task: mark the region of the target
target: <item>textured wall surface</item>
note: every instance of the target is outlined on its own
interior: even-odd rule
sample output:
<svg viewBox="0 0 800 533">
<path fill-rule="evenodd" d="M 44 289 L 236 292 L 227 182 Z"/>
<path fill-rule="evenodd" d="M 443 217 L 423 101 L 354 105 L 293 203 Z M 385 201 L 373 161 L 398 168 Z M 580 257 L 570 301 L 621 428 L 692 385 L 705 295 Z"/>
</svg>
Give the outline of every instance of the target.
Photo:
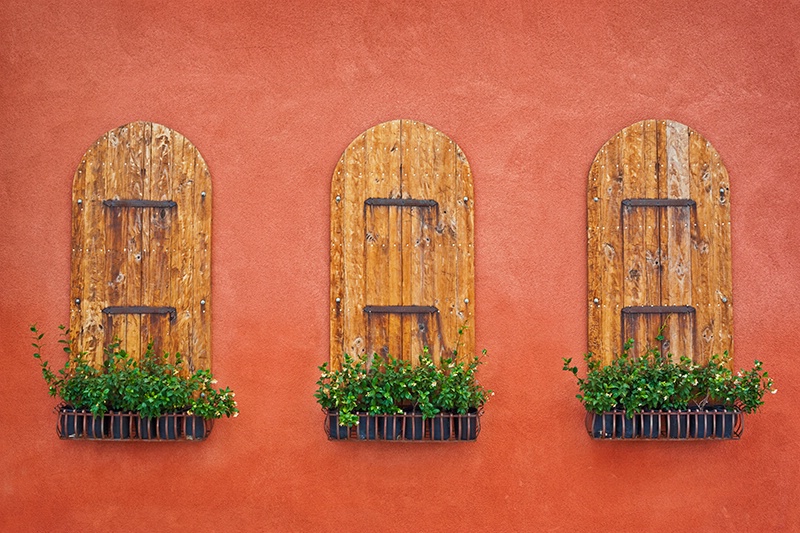
<svg viewBox="0 0 800 533">
<path fill-rule="evenodd" d="M 493 2 L 347 0 L 330 2 L 5 2 L 0 13 L 0 347 L 0 531 L 322 531 L 327 530 L 402 531 L 800 531 L 799 418 L 788 411 L 800 401 L 796 338 L 800 290 L 800 246 L 797 156 L 800 151 L 800 5 L 797 1 Z M 593 442 L 586 434 L 573 380 L 561 368 L 561 356 L 580 357 L 586 348 L 586 183 L 595 152 L 617 131 L 644 118 L 669 118 L 695 128 L 716 147 L 730 173 L 736 366 L 764 359 L 780 390 L 757 415 L 748 417 L 741 442 Z M 106 131 L 134 120 L 156 121 L 178 131 L 197 145 L 213 178 L 213 365 L 218 379 L 236 389 L 242 416 L 219 422 L 207 442 L 166 444 L 69 442 L 56 439 L 53 404 L 30 353 L 28 323 L 50 332 L 68 321 L 71 179 L 83 153 Z M 331 443 L 324 439 L 322 415 L 312 396 L 320 364 L 328 359 L 329 199 L 331 174 L 343 150 L 361 131 L 393 118 L 412 118 L 433 125 L 458 143 L 471 163 L 475 192 L 477 346 L 490 350 L 481 378 L 498 393 L 487 407 L 478 442 L 458 444 Z M 61 364 L 51 332 L 51 357 Z"/>
</svg>

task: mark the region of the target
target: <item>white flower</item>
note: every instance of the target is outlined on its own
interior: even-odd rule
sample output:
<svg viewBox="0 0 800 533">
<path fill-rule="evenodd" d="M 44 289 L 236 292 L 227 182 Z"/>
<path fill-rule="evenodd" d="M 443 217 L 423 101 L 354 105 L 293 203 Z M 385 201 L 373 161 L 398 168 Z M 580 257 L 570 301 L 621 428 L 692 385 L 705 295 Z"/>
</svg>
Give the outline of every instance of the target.
<svg viewBox="0 0 800 533">
<path fill-rule="evenodd" d="M 776 389 L 775 389 L 771 391 L 771 394 L 775 394 L 779 391 Z"/>
<path fill-rule="evenodd" d="M 212 384 L 216 384 L 218 382 L 217 379 L 212 379 L 211 382 Z"/>
<path fill-rule="evenodd" d="M 234 418 L 239 416 L 239 413 L 237 412 L 233 414 L 233 416 Z"/>
</svg>

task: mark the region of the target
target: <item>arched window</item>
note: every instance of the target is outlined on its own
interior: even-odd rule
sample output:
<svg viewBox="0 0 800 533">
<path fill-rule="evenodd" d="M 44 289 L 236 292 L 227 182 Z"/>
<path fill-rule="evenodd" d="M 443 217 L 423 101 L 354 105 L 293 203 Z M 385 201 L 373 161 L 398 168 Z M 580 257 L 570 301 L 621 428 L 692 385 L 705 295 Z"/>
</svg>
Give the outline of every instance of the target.
<svg viewBox="0 0 800 533">
<path fill-rule="evenodd" d="M 427 346 L 436 362 L 456 349 L 461 355 L 474 352 L 473 194 L 471 172 L 464 154 L 452 140 L 432 127 L 412 120 L 393 120 L 373 127 L 356 138 L 344 152 L 333 174 L 331 194 L 331 325 L 330 354 L 332 367 L 337 368 L 344 352 L 356 357 L 390 354 L 414 362 Z"/>
<path fill-rule="evenodd" d="M 210 368 L 210 323 L 211 182 L 208 168 L 196 148 L 182 135 L 161 125 L 147 122 L 135 122 L 107 132 L 86 152 L 74 176 L 72 211 L 72 282 L 70 328 L 73 338 L 73 349 L 84 351 L 98 364 L 103 359 L 103 347 L 115 338 L 120 338 L 122 347 L 136 358 L 152 340 L 157 351 L 183 354 L 190 368 Z"/>
<path fill-rule="evenodd" d="M 635 339 L 635 353 L 652 344 L 660 333 L 664 336 L 662 352 L 688 356 L 704 364 L 711 355 L 733 350 L 731 281 L 729 179 L 718 153 L 699 133 L 680 123 L 662 120 L 646 120 L 629 126 L 614 136 L 600 149 L 591 167 L 588 188 L 588 332 L 589 350 L 608 361 L 621 351 L 625 339 Z"/>
</svg>

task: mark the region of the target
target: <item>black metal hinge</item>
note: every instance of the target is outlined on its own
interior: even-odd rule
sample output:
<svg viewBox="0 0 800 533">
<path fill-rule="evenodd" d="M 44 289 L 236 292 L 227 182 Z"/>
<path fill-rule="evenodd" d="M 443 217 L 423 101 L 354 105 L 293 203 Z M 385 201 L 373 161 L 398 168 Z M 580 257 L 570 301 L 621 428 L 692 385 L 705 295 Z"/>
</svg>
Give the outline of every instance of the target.
<svg viewBox="0 0 800 533">
<path fill-rule="evenodd" d="M 364 312 L 370 314 L 376 314 L 380 313 L 391 314 L 433 314 L 438 313 L 438 309 L 434 306 L 364 306 Z"/>
<path fill-rule="evenodd" d="M 644 199 L 622 199 L 622 207 L 694 207 L 697 203 L 691 199 L 672 199 L 650 198 Z"/>
<path fill-rule="evenodd" d="M 372 206 L 388 206 L 411 207 L 438 207 L 438 202 L 434 200 L 403 198 L 369 198 L 365 201 L 365 205 Z"/>
<path fill-rule="evenodd" d="M 117 199 L 119 200 L 110 199 L 103 201 L 103 205 L 112 208 L 128 207 L 137 208 L 172 208 L 177 206 L 176 202 L 172 200 L 162 200 L 164 201 L 154 200 L 128 199 Z"/>
<path fill-rule="evenodd" d="M 170 321 L 175 321 L 177 316 L 177 311 L 175 307 L 168 307 L 164 306 L 160 307 L 152 306 L 111 306 L 103 309 L 102 313 L 109 315 L 138 314 L 158 314 L 169 315 Z"/>
</svg>

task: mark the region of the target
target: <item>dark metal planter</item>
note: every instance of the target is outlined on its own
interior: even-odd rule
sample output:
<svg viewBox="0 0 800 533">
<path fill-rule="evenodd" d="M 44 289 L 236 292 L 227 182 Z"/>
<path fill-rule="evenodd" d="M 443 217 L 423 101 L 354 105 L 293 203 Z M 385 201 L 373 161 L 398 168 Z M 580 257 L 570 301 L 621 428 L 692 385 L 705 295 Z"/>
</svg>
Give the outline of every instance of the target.
<svg viewBox="0 0 800 533">
<path fill-rule="evenodd" d="M 403 435 L 405 440 L 423 440 L 426 433 L 425 422 L 421 412 L 408 411 L 402 416 L 404 424 L 404 428 Z"/>
<path fill-rule="evenodd" d="M 364 414 L 359 416 L 358 427 L 358 438 L 362 440 L 376 440 L 376 417 L 370 415 Z"/>
<path fill-rule="evenodd" d="M 336 440 L 347 439 L 350 432 L 350 428 L 339 424 L 338 412 L 332 412 L 326 413 L 325 426 L 325 430 L 331 440 Z"/>
<path fill-rule="evenodd" d="M 392 442 L 459 442 L 476 440 L 480 432 L 482 411 L 475 411 L 465 414 L 441 413 L 430 419 L 424 419 L 420 412 L 407 411 L 401 414 L 383 415 L 370 415 L 366 413 L 355 413 L 360 421 L 352 427 L 340 426 L 337 412 L 324 410 L 325 416 L 324 429 L 329 440 L 344 440 L 363 441 L 368 440 Z"/>
<path fill-rule="evenodd" d="M 158 442 L 188 440 L 203 440 L 208 437 L 213 426 L 213 420 L 205 420 L 201 417 L 181 412 L 170 413 L 158 418 L 141 417 L 138 413 L 130 412 L 113 411 L 94 417 L 90 411 L 78 410 L 66 405 L 58 405 L 55 410 L 58 416 L 56 428 L 59 438 L 67 440 L 81 440 L 127 442 L 135 441 Z"/>
<path fill-rule="evenodd" d="M 400 438 L 403 434 L 404 417 L 400 416 L 396 416 L 388 415 L 390 416 L 380 417 L 377 419 L 378 427 L 378 431 L 381 439 L 388 440 L 395 440 Z"/>
<path fill-rule="evenodd" d="M 451 434 L 455 432 L 454 427 L 454 417 L 450 414 L 439 414 L 430 420 L 431 428 L 431 439 L 435 441 L 446 441 L 450 439 Z"/>
<path fill-rule="evenodd" d="M 585 424 L 587 432 L 593 439 L 602 440 L 734 440 L 740 439 L 743 432 L 743 421 L 744 415 L 740 409 L 720 406 L 710 406 L 703 409 L 695 408 L 684 411 L 658 411 L 637 413 L 628 419 L 624 411 L 615 411 L 600 413 L 586 413 Z"/>
<path fill-rule="evenodd" d="M 89 439 L 102 438 L 104 431 L 104 415 L 94 416 L 88 411 L 77 410 L 66 405 L 59 413 L 58 431 L 67 438 L 85 438 Z"/>
</svg>

